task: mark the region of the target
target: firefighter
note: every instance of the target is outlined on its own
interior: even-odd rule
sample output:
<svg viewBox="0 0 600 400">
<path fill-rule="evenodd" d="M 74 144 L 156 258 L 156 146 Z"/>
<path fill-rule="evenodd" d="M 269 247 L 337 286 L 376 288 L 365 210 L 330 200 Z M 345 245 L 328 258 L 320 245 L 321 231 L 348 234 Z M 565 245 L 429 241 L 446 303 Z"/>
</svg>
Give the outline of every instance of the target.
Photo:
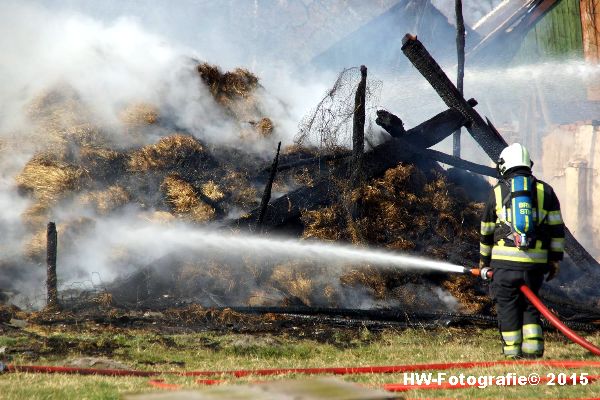
<svg viewBox="0 0 600 400">
<path fill-rule="evenodd" d="M 533 163 L 526 148 L 520 144 L 516 143 L 505 148 L 500 155 L 497 166 L 501 178 L 491 193 L 481 220 L 480 245 L 480 268 L 490 268 L 494 270 L 490 287 L 491 295 L 496 305 L 499 327 L 502 339 L 504 355 L 509 358 L 541 358 L 544 351 L 544 341 L 539 312 L 520 292 L 520 285 L 525 284 L 537 295 L 547 273 L 546 282 L 551 280 L 559 273 L 559 262 L 563 259 L 564 243 L 564 225 L 561 214 L 559 201 L 551 186 L 535 178 L 531 170 Z"/>
</svg>

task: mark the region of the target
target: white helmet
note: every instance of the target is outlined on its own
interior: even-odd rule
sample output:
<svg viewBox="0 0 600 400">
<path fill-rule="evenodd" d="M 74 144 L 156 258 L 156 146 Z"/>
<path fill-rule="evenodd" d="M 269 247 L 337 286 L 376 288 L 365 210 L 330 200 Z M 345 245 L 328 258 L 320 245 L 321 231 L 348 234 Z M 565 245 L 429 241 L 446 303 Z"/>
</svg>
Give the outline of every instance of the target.
<svg viewBox="0 0 600 400">
<path fill-rule="evenodd" d="M 528 150 L 522 145 L 518 143 L 514 143 L 503 150 L 500 155 L 499 159 L 497 163 L 497 167 L 500 174 L 503 175 L 510 169 L 517 167 L 524 167 L 531 168 L 533 165 Z"/>
</svg>

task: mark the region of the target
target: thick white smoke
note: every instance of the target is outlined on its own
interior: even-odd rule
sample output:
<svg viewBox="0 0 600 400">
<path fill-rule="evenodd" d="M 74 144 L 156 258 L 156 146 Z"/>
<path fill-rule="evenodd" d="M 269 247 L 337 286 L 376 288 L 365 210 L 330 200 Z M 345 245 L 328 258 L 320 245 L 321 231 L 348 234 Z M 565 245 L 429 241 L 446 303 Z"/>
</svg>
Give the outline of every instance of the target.
<svg viewBox="0 0 600 400">
<path fill-rule="evenodd" d="M 208 144 L 229 145 L 251 152 L 268 150 L 267 158 L 272 157 L 273 141 L 281 140 L 285 146 L 291 144 L 297 130 L 298 121 L 325 91 L 321 76 L 301 81 L 294 79 L 293 66 L 263 67 L 265 79 L 257 93 L 257 99 L 275 124 L 275 136 L 262 144 L 240 140 L 240 126 L 215 101 L 194 68 L 200 60 L 220 65 L 220 59 L 204 59 L 202 52 L 147 31 L 136 18 L 122 17 L 105 22 L 77 12 L 46 7 L 34 2 L 9 1 L 0 3 L 0 110 L 0 164 L 2 168 L 0 183 L 0 231 L 3 238 L 2 249 L 0 289 L 12 288 L 27 294 L 42 293 L 44 268 L 24 258 L 25 246 L 31 238 L 23 224 L 22 214 L 35 203 L 30 197 L 17 191 L 15 177 L 36 152 L 44 148 L 46 132 L 32 121 L 29 106 L 39 96 L 57 88 L 73 93 L 88 114 L 87 119 L 109 136 L 112 148 L 127 148 L 130 144 L 121 121 L 121 113 L 126 106 L 141 102 L 157 106 L 163 124 L 183 129 Z M 132 205 L 113 217 L 100 216 L 89 208 L 66 199 L 53 207 L 52 215 L 59 227 L 59 278 L 61 286 L 89 278 L 97 272 L 104 282 L 182 248 L 194 229 L 179 224 L 166 230 L 141 217 L 141 207 Z M 87 217 L 86 227 L 69 236 L 61 224 Z M 154 143 L 160 136 L 173 132 L 159 127 L 143 138 L 145 143 Z M 44 296 L 21 297 L 21 305 L 39 302 Z M 44 228 L 43 223 L 35 228 L 38 232 Z M 43 136 L 31 136 L 34 131 Z M 165 230 L 159 237 L 154 233 Z M 323 82 L 331 82 L 328 76 Z"/>
<path fill-rule="evenodd" d="M 142 101 L 158 106 L 160 110 L 173 111 L 167 117 L 183 128 L 208 141 L 232 142 L 238 133 L 226 120 L 194 70 L 192 58 L 203 59 L 195 50 L 169 42 L 164 38 L 147 32 L 133 19 L 123 17 L 109 23 L 103 23 L 81 14 L 65 11 L 55 12 L 34 4 L 10 1 L 0 4 L 0 47 L 2 54 L 0 84 L 3 89 L 0 97 L 3 113 L 0 123 L 0 132 L 6 133 L 27 128 L 26 107 L 34 97 L 59 85 L 72 88 L 91 112 L 100 126 L 109 127 L 118 135 L 119 114 L 126 105 Z"/>
<path fill-rule="evenodd" d="M 10 276 L 11 284 L 26 293 L 40 288 L 43 269 L 20 260 L 23 235 L 21 215 L 31 202 L 16 191 L 14 177 L 33 154 L 35 147 L 18 141 L 33 128 L 26 108 L 37 95 L 58 86 L 72 88 L 93 115 L 94 122 L 111 135 L 115 146 L 127 147 L 119 117 L 125 105 L 140 102 L 156 105 L 165 119 L 207 143 L 229 144 L 249 150 L 269 150 L 266 157 L 272 157 L 273 141 L 282 140 L 284 146 L 292 143 L 301 117 L 314 107 L 336 78 L 331 75 L 299 75 L 293 60 L 297 49 L 283 54 L 276 64 L 278 51 L 285 47 L 285 40 L 269 49 L 269 42 L 250 56 L 242 44 L 228 42 L 229 35 L 218 32 L 224 25 L 223 20 L 216 21 L 214 26 L 198 26 L 198 33 L 184 45 L 145 27 L 140 19 L 124 16 L 100 19 L 58 7 L 47 7 L 33 2 L 5 0 L 0 3 L 0 138 L 12 144 L 8 152 L 3 141 L 0 156 L 0 225 L 2 261 L 21 265 L 21 273 Z M 139 217 L 140 209 L 132 207 L 110 218 L 100 218 L 93 229 L 85 230 L 69 252 L 58 251 L 62 284 L 78 279 L 85 279 L 97 271 L 105 281 L 146 264 L 172 252 L 182 251 L 203 236 L 202 232 L 186 226 L 157 227 Z M 276 126 L 276 136 L 262 148 L 239 141 L 239 126 L 226 116 L 202 83 L 194 68 L 196 60 L 233 67 L 240 58 L 246 60 L 244 67 L 256 66 L 263 88 L 259 90 L 259 100 Z M 467 65 L 464 93 L 479 100 L 478 110 L 501 124 L 515 122 L 514 109 L 521 106 L 512 99 L 535 88 L 535 79 L 552 79 L 559 91 L 567 91 L 572 82 L 595 79 L 598 73 L 576 63 L 566 65 L 557 63 L 530 68 L 523 67 L 506 70 L 475 71 Z M 407 75 L 369 76 L 383 80 L 382 105 L 404 119 L 408 129 L 447 108 L 424 80 L 412 69 Z M 57 209 L 55 215 L 65 221 L 77 216 L 99 218 L 90 210 L 64 205 Z M 464 158 L 487 163 L 479 147 L 467 138 Z M 145 138 L 148 144 L 166 132 L 159 131 Z M 392 2 L 378 1 L 378 11 L 384 11 Z M 452 78 L 454 66 L 443 66 Z M 308 47 L 324 50 L 323 42 Z M 443 292 L 438 292 L 441 300 L 451 302 Z M 307 2 L 318 11 L 320 2 Z M 366 20 L 355 16 L 356 27 Z M 449 11 L 453 2 L 441 1 Z M 368 7 L 361 1 L 352 3 L 357 7 Z M 256 14 L 270 15 L 262 7 Z M 546 89 L 547 98 L 553 97 L 552 89 Z M 195 47 L 193 41 L 206 34 Z M 446 143 L 441 146 L 448 151 L 450 146 Z M 304 54 L 302 63 L 311 58 Z M 347 34 L 355 28 L 346 26 Z M 323 28 L 318 38 L 324 40 Z M 230 53 L 238 51 L 243 57 Z"/>
</svg>

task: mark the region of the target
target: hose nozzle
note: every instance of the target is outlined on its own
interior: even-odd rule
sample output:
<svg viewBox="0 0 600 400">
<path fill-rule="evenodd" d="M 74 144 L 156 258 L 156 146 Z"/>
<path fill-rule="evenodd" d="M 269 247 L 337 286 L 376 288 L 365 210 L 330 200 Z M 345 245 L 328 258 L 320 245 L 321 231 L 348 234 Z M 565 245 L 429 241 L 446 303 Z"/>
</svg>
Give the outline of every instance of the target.
<svg viewBox="0 0 600 400">
<path fill-rule="evenodd" d="M 466 267 L 465 266 L 464 271 L 465 274 L 469 274 L 476 277 L 481 277 L 482 280 L 487 280 L 491 278 L 493 274 L 493 270 L 491 268 L 487 267 L 481 268 L 482 269 L 476 268 L 472 268 Z"/>
</svg>

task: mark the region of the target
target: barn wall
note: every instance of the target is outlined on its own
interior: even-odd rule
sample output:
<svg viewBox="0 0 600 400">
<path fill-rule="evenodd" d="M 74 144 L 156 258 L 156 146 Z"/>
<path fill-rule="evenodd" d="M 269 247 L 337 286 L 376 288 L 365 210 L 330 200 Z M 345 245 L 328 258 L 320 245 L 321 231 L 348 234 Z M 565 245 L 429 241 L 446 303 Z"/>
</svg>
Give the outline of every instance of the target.
<svg viewBox="0 0 600 400">
<path fill-rule="evenodd" d="M 600 60 L 600 51 L 599 47 L 600 41 L 600 0 L 580 0 L 580 8 L 582 25 L 583 43 L 583 50 L 586 61 L 592 63 L 598 63 Z M 587 89 L 588 97 L 589 100 L 600 101 L 600 82 L 589 85 Z"/>
<path fill-rule="evenodd" d="M 539 21 L 535 25 L 527 34 L 521 46 L 514 59 L 514 63 L 524 63 L 546 61 L 557 59 L 572 58 L 583 58 L 583 42 L 582 27 L 580 5 L 580 0 L 561 0 Z M 588 0 L 591 1 L 600 3 L 598 0 Z"/>
</svg>

